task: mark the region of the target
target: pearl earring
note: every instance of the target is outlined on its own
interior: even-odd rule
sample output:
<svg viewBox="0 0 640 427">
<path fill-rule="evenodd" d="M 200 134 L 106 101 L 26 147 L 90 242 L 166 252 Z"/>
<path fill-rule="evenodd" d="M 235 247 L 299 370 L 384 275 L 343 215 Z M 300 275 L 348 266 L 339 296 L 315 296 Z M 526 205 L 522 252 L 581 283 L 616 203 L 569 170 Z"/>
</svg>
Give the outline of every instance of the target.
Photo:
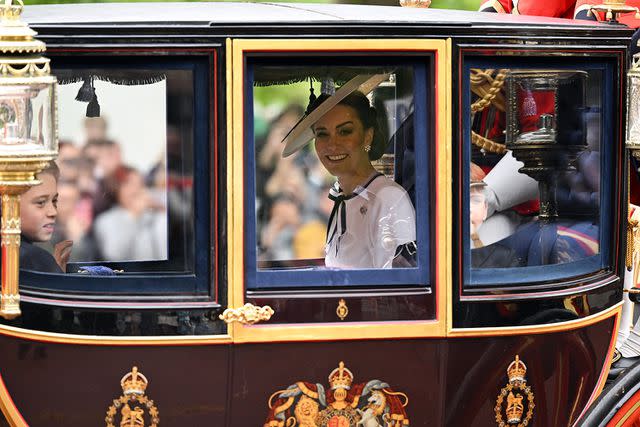
<svg viewBox="0 0 640 427">
<path fill-rule="evenodd" d="M 368 153 L 368 151 L 369 153 L 371 149 L 371 145 L 365 145 L 363 148 L 364 151 Z"/>
</svg>

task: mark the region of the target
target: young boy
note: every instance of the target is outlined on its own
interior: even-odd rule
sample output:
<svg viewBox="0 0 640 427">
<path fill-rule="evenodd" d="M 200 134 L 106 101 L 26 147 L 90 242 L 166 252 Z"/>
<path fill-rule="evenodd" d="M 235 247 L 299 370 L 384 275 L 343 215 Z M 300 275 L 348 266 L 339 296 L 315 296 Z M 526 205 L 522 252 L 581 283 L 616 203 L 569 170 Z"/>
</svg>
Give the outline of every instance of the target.
<svg viewBox="0 0 640 427">
<path fill-rule="evenodd" d="M 48 251 L 35 245 L 38 242 L 46 242 L 50 240 L 55 229 L 55 223 L 57 215 L 57 202 L 58 198 L 57 187 L 57 181 L 59 177 L 59 170 L 54 161 L 36 176 L 42 183 L 32 187 L 20 197 L 21 231 L 20 264 L 21 269 L 55 273 L 64 273 L 71 251 L 72 241 L 65 241 L 58 243 L 55 247 L 53 257 Z"/>
</svg>

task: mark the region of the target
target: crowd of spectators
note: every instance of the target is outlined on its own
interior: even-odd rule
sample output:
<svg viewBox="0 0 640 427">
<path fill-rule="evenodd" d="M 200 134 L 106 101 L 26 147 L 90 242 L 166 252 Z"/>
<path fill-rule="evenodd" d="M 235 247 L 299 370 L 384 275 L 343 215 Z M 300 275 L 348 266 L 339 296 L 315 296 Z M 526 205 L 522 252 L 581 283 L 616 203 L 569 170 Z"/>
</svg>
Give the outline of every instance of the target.
<svg viewBox="0 0 640 427">
<path fill-rule="evenodd" d="M 282 157 L 283 144 L 281 142 L 303 114 L 302 106 L 291 104 L 285 108 L 271 120 L 263 133 L 256 135 L 256 201 L 257 223 L 258 260 L 262 266 L 280 266 L 295 265 L 295 260 L 324 258 L 324 248 L 326 237 L 326 227 L 333 203 L 328 197 L 329 190 L 336 180 L 321 165 L 317 157 L 313 152 L 313 144 L 286 159 Z"/>
<path fill-rule="evenodd" d="M 58 211 L 53 243 L 65 240 L 74 241 L 70 261 L 118 261 L 167 259 L 167 236 L 166 179 L 165 168 L 161 161 L 146 176 L 134 167 L 124 164 L 120 143 L 109 139 L 107 121 L 103 118 L 86 118 L 84 122 L 85 139 L 81 141 L 60 141 L 57 163 L 60 169 Z"/>
</svg>

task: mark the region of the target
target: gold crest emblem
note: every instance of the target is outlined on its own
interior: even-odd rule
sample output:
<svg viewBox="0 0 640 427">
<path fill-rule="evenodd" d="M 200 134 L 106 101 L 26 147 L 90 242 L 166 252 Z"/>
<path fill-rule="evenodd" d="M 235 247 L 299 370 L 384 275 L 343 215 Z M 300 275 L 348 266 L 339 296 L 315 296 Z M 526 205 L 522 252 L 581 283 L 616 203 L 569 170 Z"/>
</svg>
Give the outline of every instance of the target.
<svg viewBox="0 0 640 427">
<path fill-rule="evenodd" d="M 499 427 L 505 427 L 509 426 L 518 427 L 527 427 L 531 422 L 535 406 L 533 393 L 530 386 L 526 384 L 526 365 L 520 360 L 517 354 L 514 361 L 510 363 L 507 369 L 508 381 L 507 385 L 501 390 L 497 397 L 495 409 L 495 418 Z"/>
<path fill-rule="evenodd" d="M 349 312 L 349 310 L 345 300 L 341 298 L 339 301 L 338 306 L 336 310 L 336 313 L 340 320 L 344 320 L 347 316 Z"/>
<path fill-rule="evenodd" d="M 264 427 L 354 427 L 387 426 L 400 427 L 409 426 L 409 419 L 405 410 L 409 398 L 403 393 L 393 391 L 388 384 L 379 380 L 372 380 L 365 383 L 353 384 L 354 376 L 341 360 L 337 368 L 328 375 L 330 389 L 325 391 L 323 384 L 299 381 L 285 389 L 273 393 L 268 401 L 270 410 Z"/>
<path fill-rule="evenodd" d="M 123 393 L 118 399 L 114 399 L 112 405 L 108 408 L 105 419 L 106 427 L 146 427 L 157 427 L 159 423 L 159 413 L 152 400 L 148 399 L 145 393 L 148 383 L 147 378 L 134 366 L 131 372 L 127 373 L 120 381 Z M 145 419 L 149 420 L 149 424 L 145 424 Z"/>
</svg>

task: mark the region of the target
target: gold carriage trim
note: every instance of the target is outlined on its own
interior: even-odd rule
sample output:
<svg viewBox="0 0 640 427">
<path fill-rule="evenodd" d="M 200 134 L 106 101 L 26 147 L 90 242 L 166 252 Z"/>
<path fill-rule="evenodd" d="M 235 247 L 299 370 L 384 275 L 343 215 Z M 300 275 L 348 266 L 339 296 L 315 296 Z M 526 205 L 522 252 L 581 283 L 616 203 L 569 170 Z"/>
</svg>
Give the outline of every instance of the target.
<svg viewBox="0 0 640 427">
<path fill-rule="evenodd" d="M 105 419 L 106 427 L 145 427 L 145 419 L 149 421 L 148 427 L 157 427 L 159 424 L 159 412 L 154 403 L 154 401 L 149 399 L 145 394 L 148 383 L 147 378 L 134 366 L 131 371 L 123 376 L 120 382 L 123 393 L 119 398 L 113 400 L 107 411 Z"/>
<path fill-rule="evenodd" d="M 640 251 L 640 207 L 629 204 L 629 210 L 630 214 L 628 219 L 627 228 L 626 263 L 625 261 L 626 266 L 630 271 L 634 266 L 634 260 Z"/>
<path fill-rule="evenodd" d="M 268 305 L 262 307 L 256 306 L 250 303 L 246 303 L 245 305 L 239 308 L 228 308 L 218 317 L 228 324 L 234 322 L 238 322 L 245 325 L 252 325 L 261 321 L 268 321 L 274 313 L 274 310 Z"/>
<path fill-rule="evenodd" d="M 500 427 L 526 427 L 530 425 L 532 419 L 535 406 L 534 395 L 531 388 L 526 382 L 526 377 L 527 367 L 517 354 L 515 360 L 510 363 L 507 369 L 508 382 L 506 386 L 502 388 L 496 399 L 496 404 L 494 408 L 496 424 Z M 504 404 L 506 398 L 506 407 Z"/>
</svg>

